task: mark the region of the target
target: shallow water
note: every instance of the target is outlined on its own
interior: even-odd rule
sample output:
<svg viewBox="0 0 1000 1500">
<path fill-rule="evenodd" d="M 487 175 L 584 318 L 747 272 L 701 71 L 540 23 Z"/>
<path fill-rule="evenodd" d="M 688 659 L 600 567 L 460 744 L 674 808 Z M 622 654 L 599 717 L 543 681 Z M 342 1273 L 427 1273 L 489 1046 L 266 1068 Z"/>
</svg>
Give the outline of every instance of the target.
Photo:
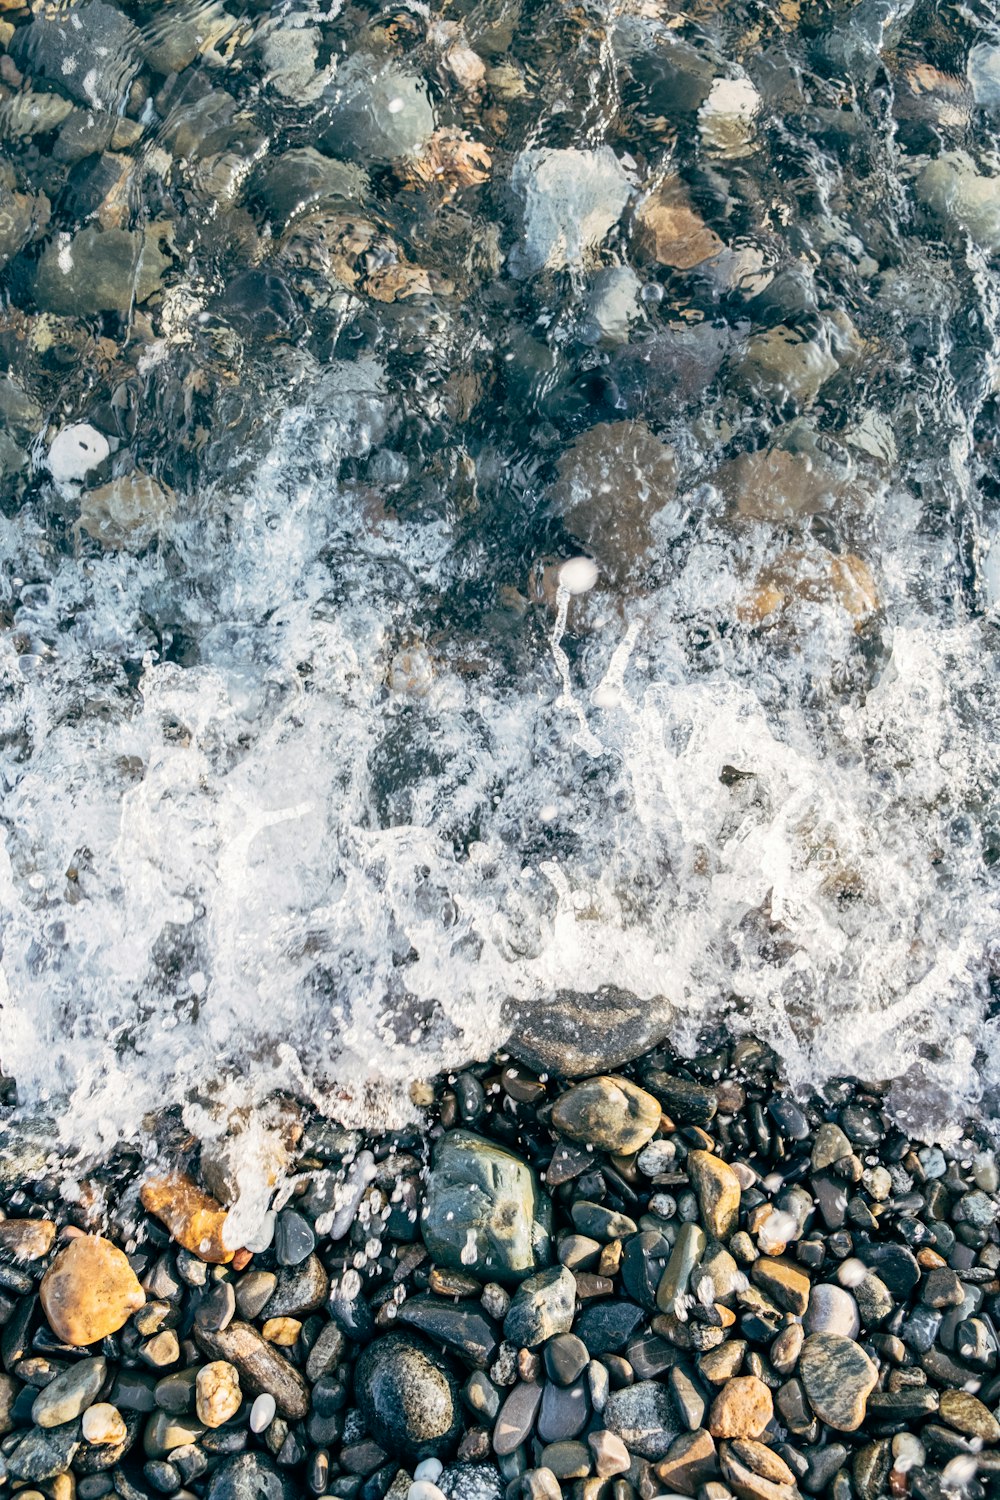
<svg viewBox="0 0 1000 1500">
<path fill-rule="evenodd" d="M 197 1124 L 286 1088 L 354 1120 L 396 1120 L 410 1111 L 407 1084 L 502 1044 L 504 1003 L 614 984 L 670 1009 L 681 1045 L 718 1021 L 772 1041 L 798 1085 L 846 1073 L 894 1081 L 894 1107 L 930 1135 L 996 1100 L 998 694 L 997 265 L 1000 242 L 1000 19 L 993 6 L 878 3 L 490 3 L 433 8 L 182 3 L 122 6 L 115 39 L 82 79 L 18 11 L 1 72 L 8 200 L 31 221 L 3 274 L 0 661 L 2 1064 L 30 1112 L 62 1110 L 65 1142 L 90 1148 L 136 1135 L 146 1112 L 175 1103 Z M 86 38 L 110 6 L 52 7 L 47 23 Z M 583 554 L 598 563 L 593 589 L 559 593 L 560 563 Z"/>
</svg>

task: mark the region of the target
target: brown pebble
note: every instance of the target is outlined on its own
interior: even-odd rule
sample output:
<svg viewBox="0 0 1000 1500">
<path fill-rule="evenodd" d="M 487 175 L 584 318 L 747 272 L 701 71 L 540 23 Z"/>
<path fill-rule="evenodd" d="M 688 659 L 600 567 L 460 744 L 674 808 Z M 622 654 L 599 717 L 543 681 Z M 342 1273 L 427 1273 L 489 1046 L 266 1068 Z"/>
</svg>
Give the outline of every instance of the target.
<svg viewBox="0 0 1000 1500">
<path fill-rule="evenodd" d="M 192 1254 L 209 1263 L 228 1264 L 234 1259 L 234 1252 L 226 1247 L 223 1240 L 223 1230 L 227 1215 L 219 1203 L 201 1190 L 191 1179 L 180 1173 L 174 1173 L 162 1178 L 148 1180 L 141 1188 L 140 1197 L 145 1209 L 163 1222 L 174 1239 Z"/>
<path fill-rule="evenodd" d="M 758 1377 L 750 1375 L 735 1377 L 726 1382 L 712 1404 L 708 1426 L 713 1438 L 757 1438 L 765 1431 L 773 1416 L 773 1403 L 770 1390 Z"/>
<path fill-rule="evenodd" d="M 57 1255 L 43 1277 L 40 1289 L 41 1304 L 52 1331 L 62 1341 L 77 1347 L 90 1345 L 119 1330 L 145 1302 L 145 1295 L 124 1253 L 109 1241 L 100 1236 L 81 1236 L 71 1240 Z"/>
<path fill-rule="evenodd" d="M 15 1219 L 0 1222 L 0 1248 L 18 1260 L 29 1261 L 40 1259 L 47 1255 L 54 1241 L 56 1230 L 55 1222 L 47 1219 Z"/>
</svg>

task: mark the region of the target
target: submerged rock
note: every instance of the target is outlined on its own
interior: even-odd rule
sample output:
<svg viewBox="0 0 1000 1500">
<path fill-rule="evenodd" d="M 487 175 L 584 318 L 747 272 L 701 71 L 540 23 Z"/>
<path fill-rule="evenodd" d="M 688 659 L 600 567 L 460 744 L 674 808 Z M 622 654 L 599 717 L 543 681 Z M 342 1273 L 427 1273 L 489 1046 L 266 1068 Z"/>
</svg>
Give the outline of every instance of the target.
<svg viewBox="0 0 1000 1500">
<path fill-rule="evenodd" d="M 328 122 L 319 137 L 319 146 L 340 156 L 363 163 L 391 162 L 417 153 L 435 130 L 435 113 L 423 79 L 394 62 L 382 63 L 372 56 L 357 52 L 339 69 L 323 100 L 323 114 Z"/>
<path fill-rule="evenodd" d="M 981 247 L 991 251 L 1000 248 L 1000 177 L 988 176 L 979 172 L 973 160 L 965 151 L 945 151 L 935 160 L 927 163 L 916 178 L 916 189 L 919 200 L 937 216 L 968 234 Z"/>
<path fill-rule="evenodd" d="M 631 176 L 608 146 L 593 150 L 554 150 L 530 148 L 521 153 L 514 165 L 510 184 L 521 214 L 522 239 L 512 252 L 510 263 L 513 274 L 524 277 L 541 271 L 583 266 L 621 216 L 633 190 Z"/>
<path fill-rule="evenodd" d="M 133 302 L 143 304 L 157 289 L 170 260 L 159 249 L 154 236 L 148 233 L 118 229 L 102 230 L 90 225 L 71 236 L 59 234 L 50 242 L 38 263 L 35 279 L 35 297 L 42 308 L 65 315 L 87 316 L 103 312 L 127 313 Z"/>
</svg>

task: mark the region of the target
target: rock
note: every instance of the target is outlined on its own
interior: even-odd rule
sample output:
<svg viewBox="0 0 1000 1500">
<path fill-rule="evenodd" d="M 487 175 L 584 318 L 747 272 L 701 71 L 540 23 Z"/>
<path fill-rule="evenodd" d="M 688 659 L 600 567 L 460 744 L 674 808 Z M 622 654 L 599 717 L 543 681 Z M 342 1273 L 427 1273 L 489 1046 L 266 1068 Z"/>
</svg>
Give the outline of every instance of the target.
<svg viewBox="0 0 1000 1500">
<path fill-rule="evenodd" d="M 1000 247 L 1000 178 L 990 177 L 979 173 L 972 158 L 963 150 L 944 151 L 923 167 L 916 179 L 916 193 L 919 200 L 937 216 L 967 234 L 982 248 L 992 251 Z"/>
<path fill-rule="evenodd" d="M 765 1431 L 773 1416 L 773 1404 L 770 1390 L 758 1377 L 750 1375 L 733 1378 L 727 1381 L 713 1401 L 709 1418 L 709 1430 L 715 1438 L 758 1438 Z"/>
<path fill-rule="evenodd" d="M 479 1303 L 447 1301 L 441 1298 L 417 1296 L 408 1298 L 399 1309 L 397 1322 L 409 1325 L 424 1333 L 433 1343 L 443 1345 L 459 1354 L 466 1362 L 484 1370 L 493 1356 L 498 1340 L 496 1329 L 484 1313 Z"/>
<path fill-rule="evenodd" d="M 236 1300 L 235 1289 L 231 1281 L 217 1282 L 202 1299 L 195 1310 L 195 1320 L 198 1325 L 212 1331 L 220 1331 L 228 1327 L 236 1312 Z M 321 1305 L 322 1299 L 314 1305 Z"/>
<path fill-rule="evenodd" d="M 43 202 L 28 194 L 12 191 L 0 183 L 0 269 L 17 255 L 47 218 L 42 206 Z M 10 133 L 10 123 L 9 119 L 5 122 Z M 9 110 L 9 103 L 4 107 Z"/>
<path fill-rule="evenodd" d="M 537 1274 L 523 1281 L 515 1294 L 504 1322 L 504 1337 L 517 1347 L 536 1348 L 557 1334 L 567 1334 L 572 1326 L 576 1299 L 576 1280 L 569 1270 L 561 1266 Z"/>
<path fill-rule="evenodd" d="M 493 1433 L 493 1449 L 498 1456 L 503 1457 L 514 1453 L 531 1433 L 542 1399 L 542 1386 L 534 1381 L 520 1381 L 514 1388 L 504 1402 L 498 1414 Z"/>
<path fill-rule="evenodd" d="M 178 1172 L 163 1178 L 147 1180 L 142 1186 L 140 1196 L 144 1208 L 164 1223 L 173 1239 L 198 1258 L 209 1263 L 228 1264 L 235 1253 L 224 1244 L 223 1231 L 227 1214 L 220 1204 L 206 1194 L 189 1178 Z"/>
<path fill-rule="evenodd" d="M 65 1343 L 80 1347 L 95 1343 L 122 1328 L 132 1314 L 145 1304 L 145 1295 L 125 1255 L 108 1240 L 94 1236 L 81 1236 L 72 1240 L 53 1260 L 41 1282 L 40 1299 L 44 1313 L 56 1337 Z"/>
<path fill-rule="evenodd" d="M 509 1001 L 504 1008 L 504 1021 L 511 1033 L 503 1049 L 537 1073 L 545 1072 L 567 1078 L 600 1074 L 612 1070 L 660 1042 L 667 1034 L 671 1012 L 666 1002 L 642 1001 L 611 985 L 589 993 L 561 989 L 538 1004 Z M 602 426 L 597 433 L 597 451 L 614 452 L 614 432 Z M 582 480 L 586 483 L 589 462 L 586 450 L 581 456 Z M 595 522 L 599 523 L 599 502 L 595 501 Z"/>
<path fill-rule="evenodd" d="M 731 160 L 749 155 L 754 148 L 754 121 L 761 108 L 762 99 L 750 79 L 745 77 L 716 77 L 709 93 L 698 112 L 698 126 L 703 145 L 709 154 Z"/>
<path fill-rule="evenodd" d="M 811 1164 L 814 1171 L 820 1171 L 851 1155 L 852 1145 L 848 1137 L 838 1124 L 825 1121 L 818 1126 L 814 1136 L 811 1154 Z"/>
<path fill-rule="evenodd" d="M 691 205 L 687 191 L 680 177 L 670 175 L 638 204 L 635 215 L 635 232 L 639 245 L 659 264 L 679 270 L 688 270 L 721 253 L 725 248 L 724 242 L 707 226 Z"/>
<path fill-rule="evenodd" d="M 638 1150 L 650 1140 L 659 1127 L 661 1115 L 659 1103 L 654 1097 L 623 1077 L 600 1076 L 574 1086 L 559 1097 L 553 1107 L 551 1117 L 554 1128 L 571 1139 L 583 1142 L 614 1154 L 627 1154 Z"/>
<path fill-rule="evenodd" d="M 308 146 L 290 150 L 266 159 L 260 190 L 261 197 L 274 223 L 282 228 L 300 213 L 319 203 L 348 207 L 364 205 L 370 195 L 371 187 L 367 174 L 355 164 L 336 160 Z"/>
<path fill-rule="evenodd" d="M 606 1479 L 627 1472 L 631 1465 L 631 1456 L 619 1437 L 611 1432 L 600 1429 L 589 1434 L 587 1440 L 594 1459 L 594 1471 L 599 1479 Z"/>
<path fill-rule="evenodd" d="M 424 80 L 393 61 L 381 63 L 373 56 L 356 52 L 340 66 L 324 97 L 324 116 L 329 122 L 318 140 L 319 146 L 366 165 L 395 161 L 408 156 L 417 156 L 434 131 L 436 120 Z"/>
<path fill-rule="evenodd" d="M 242 1386 L 252 1395 L 267 1393 L 274 1397 L 278 1412 L 289 1421 L 303 1420 L 309 1408 L 309 1390 L 298 1371 L 248 1324 L 234 1320 L 225 1330 L 216 1332 L 195 1328 L 195 1339 L 212 1360 L 227 1361 L 236 1367 Z"/>
<path fill-rule="evenodd" d="M 586 1344 L 576 1335 L 568 1333 L 554 1336 L 546 1345 L 544 1353 L 546 1371 L 550 1379 L 561 1386 L 569 1386 L 581 1376 L 589 1363 L 590 1354 Z"/>
<path fill-rule="evenodd" d="M 296 1500 L 299 1491 L 288 1476 L 280 1471 L 265 1453 L 238 1453 L 223 1460 L 213 1473 L 206 1492 L 206 1500 Z"/>
<path fill-rule="evenodd" d="M 784 440 L 764 449 L 738 455 L 725 461 L 716 471 L 714 479 L 723 494 L 742 516 L 766 521 L 783 522 L 824 512 L 854 498 L 853 468 L 845 464 L 839 465 L 827 454 L 800 449 L 794 445 L 797 435 L 785 432 Z"/>
<path fill-rule="evenodd" d="M 653 546 L 652 520 L 675 495 L 677 470 L 674 452 L 641 421 L 630 420 L 595 424 L 574 440 L 557 462 L 558 476 L 549 496 L 554 509 L 578 541 L 595 554 L 603 574 L 619 585 L 637 566 Z M 643 1024 L 655 1034 L 666 1027 L 667 1006 L 655 1001 L 646 1009 L 645 1020 L 630 1022 L 629 1035 Z M 604 1017 L 594 1018 L 599 1025 Z"/>
<path fill-rule="evenodd" d="M 11 1478 L 41 1484 L 67 1472 L 80 1446 L 80 1425 L 76 1421 L 48 1429 L 34 1428 L 7 1455 L 7 1469 Z"/>
<path fill-rule="evenodd" d="M 830 346 L 830 340 L 821 329 L 813 338 L 806 338 L 792 327 L 781 325 L 752 334 L 734 368 L 737 377 L 753 394 L 765 396 L 780 402 L 791 401 L 807 407 L 816 399 L 821 388 L 838 371 L 839 363 Z"/>
<path fill-rule="evenodd" d="M 947 1390 L 941 1393 L 938 1411 L 942 1420 L 957 1431 L 971 1438 L 977 1438 L 988 1444 L 997 1444 L 1000 1440 L 1000 1423 L 981 1400 L 965 1391 L 957 1390 Z"/>
<path fill-rule="evenodd" d="M 640 298 L 641 282 L 630 266 L 608 266 L 594 276 L 586 301 L 580 332 L 581 339 L 588 344 L 613 344 L 628 342 L 630 328 L 641 318 L 642 310 Z"/>
<path fill-rule="evenodd" d="M 446 1132 L 435 1149 L 433 1168 L 429 1176 L 421 1232 L 427 1248 L 439 1265 L 464 1270 L 483 1280 L 517 1281 L 547 1264 L 552 1205 L 539 1190 L 531 1167 L 503 1147 L 461 1129 Z"/>
<path fill-rule="evenodd" d="M 49 1253 L 55 1238 L 56 1226 L 53 1221 L 46 1219 L 15 1219 L 0 1221 L 0 1249 L 20 1261 L 32 1261 L 42 1258 Z"/>
<path fill-rule="evenodd" d="M 679 1425 L 668 1388 L 657 1381 L 644 1381 L 611 1393 L 603 1413 L 604 1426 L 621 1438 L 625 1445 L 633 1454 L 651 1460 L 663 1459 L 680 1433 Z"/>
<path fill-rule="evenodd" d="M 248 1320 L 256 1318 L 263 1310 L 277 1287 L 278 1279 L 274 1272 L 251 1270 L 240 1277 L 235 1286 L 235 1295 L 237 1306 L 243 1318 Z"/>
<path fill-rule="evenodd" d="M 57 484 L 82 481 L 89 472 L 101 465 L 110 454 L 110 446 L 105 435 L 87 423 L 73 423 L 59 430 L 50 445 L 47 460 L 49 470 Z"/>
<path fill-rule="evenodd" d="M 95 1399 L 103 1386 L 107 1373 L 107 1361 L 104 1357 L 86 1358 L 72 1366 L 40 1391 L 31 1408 L 31 1419 L 40 1428 L 51 1428 L 75 1421 Z"/>
<path fill-rule="evenodd" d="M 725 1240 L 736 1229 L 741 1197 L 740 1181 L 731 1167 L 720 1158 L 707 1151 L 693 1150 L 687 1156 L 687 1170 L 693 1187 L 698 1196 L 702 1219 L 708 1234 L 716 1240 Z"/>
<path fill-rule="evenodd" d="M 312 1227 L 302 1215 L 293 1210 L 285 1209 L 277 1217 L 274 1241 L 275 1254 L 279 1264 L 284 1267 L 296 1267 L 312 1255 L 316 1241 Z M 275 1315 L 273 1310 L 269 1308 L 270 1315 Z"/>
<path fill-rule="evenodd" d="M 199 1421 L 207 1428 L 217 1428 L 235 1416 L 241 1405 L 242 1397 L 237 1370 L 226 1361 L 213 1361 L 199 1368 L 196 1381 L 196 1410 Z"/>
<path fill-rule="evenodd" d="M 511 176 L 511 188 L 519 208 L 523 238 L 509 258 L 514 276 L 530 276 L 540 271 L 582 267 L 618 221 L 632 193 L 631 177 L 607 145 L 594 150 L 528 148 L 517 157 Z"/>
<path fill-rule="evenodd" d="M 771 1448 L 759 1441 L 740 1439 L 726 1445 L 728 1451 L 741 1463 L 745 1465 L 758 1476 L 776 1484 L 795 1485 L 795 1476 L 785 1461 Z"/>
<path fill-rule="evenodd" d="M 811 1285 L 808 1275 L 794 1261 L 763 1256 L 754 1262 L 750 1272 L 751 1278 L 776 1304 L 797 1316 L 804 1315 L 809 1304 Z"/>
<path fill-rule="evenodd" d="M 854 554 L 836 556 L 825 549 L 818 548 L 809 553 L 790 548 L 758 574 L 753 589 L 738 607 L 739 618 L 749 626 L 774 623 L 786 609 L 790 611 L 798 604 L 835 605 L 859 626 L 879 608 L 879 598 L 872 575 L 866 563 Z M 839 1184 L 822 1174 L 813 1178 L 813 1186 L 823 1208 L 823 1184 L 829 1191 L 842 1192 Z"/>
<path fill-rule="evenodd" d="M 273 1420 L 276 1414 L 276 1404 L 273 1397 L 267 1393 L 263 1393 L 255 1398 L 251 1408 L 250 1417 L 251 1432 L 258 1433 L 264 1432 Z"/>
<path fill-rule="evenodd" d="M 891 1294 L 883 1281 L 872 1272 L 868 1272 L 853 1288 L 853 1294 L 858 1307 L 861 1320 L 866 1328 L 873 1329 L 886 1321 L 894 1311 L 895 1305 Z"/>
<path fill-rule="evenodd" d="M 77 527 L 109 549 L 139 552 L 149 545 L 166 527 L 176 508 L 176 496 L 170 488 L 147 475 L 137 472 L 113 480 L 106 485 L 84 492 Z M 221 1226 L 226 1216 L 216 1203 L 191 1185 L 203 1204 L 201 1209 L 192 1207 L 191 1213 L 202 1216 L 197 1220 L 202 1232 L 202 1243 L 210 1246 L 210 1253 L 202 1259 L 232 1258 L 232 1252 L 225 1250 L 221 1242 Z M 214 1215 L 218 1215 L 218 1231 L 207 1228 Z"/>
<path fill-rule="evenodd" d="M 715 1478 L 718 1470 L 718 1462 L 715 1443 L 710 1433 L 703 1428 L 680 1435 L 672 1444 L 666 1456 L 655 1465 L 655 1472 L 666 1493 L 694 1496 L 702 1485 Z"/>
<path fill-rule="evenodd" d="M 827 1283 L 820 1283 L 813 1286 L 809 1298 L 808 1310 L 805 1315 L 804 1326 L 807 1334 L 835 1334 L 851 1340 L 856 1338 L 860 1329 L 860 1319 L 857 1305 L 853 1296 L 842 1287 Z"/>
<path fill-rule="evenodd" d="M 116 1445 L 121 1444 L 127 1436 L 127 1426 L 116 1406 L 103 1402 L 91 1405 L 83 1414 L 81 1428 L 84 1441 L 89 1444 L 97 1446 Z"/>
<path fill-rule="evenodd" d="M 584 1342 L 592 1355 L 598 1356 L 622 1350 L 644 1317 L 643 1309 L 622 1299 L 596 1301 L 587 1305 L 574 1323 L 575 1331 Z"/>
<path fill-rule="evenodd" d="M 722 1444 L 720 1448 L 720 1467 L 722 1475 L 731 1492 L 740 1500 L 798 1500 L 799 1493 L 795 1485 L 777 1482 L 757 1472 L 737 1453 L 737 1444 Z"/>
<path fill-rule="evenodd" d="M 452 1452 L 462 1428 L 458 1386 L 450 1371 L 441 1363 L 431 1345 L 411 1334 L 392 1333 L 367 1345 L 355 1366 L 355 1395 L 370 1432 L 387 1452 L 410 1458 L 442 1457 Z"/>
<path fill-rule="evenodd" d="M 329 1289 L 329 1276 L 316 1254 L 310 1254 L 302 1263 L 282 1270 L 278 1275 L 276 1287 L 258 1311 L 266 1308 L 268 1318 L 290 1316 L 301 1317 L 320 1308 L 325 1300 Z"/>
<path fill-rule="evenodd" d="M 678 1233 L 673 1250 L 663 1272 L 656 1294 L 656 1306 L 661 1312 L 669 1314 L 677 1312 L 678 1299 L 684 1298 L 687 1294 L 692 1273 L 705 1252 L 707 1240 L 703 1230 L 696 1224 L 688 1222 L 682 1225 Z"/>
<path fill-rule="evenodd" d="M 585 1428 L 589 1416 L 588 1383 L 582 1378 L 569 1387 L 560 1387 L 554 1383 L 544 1384 L 537 1422 L 537 1437 L 542 1442 L 560 1441 L 577 1437 Z"/>
<path fill-rule="evenodd" d="M 818 1333 L 806 1337 L 798 1365 L 798 1373 L 811 1406 L 819 1418 L 838 1431 L 849 1432 L 857 1430 L 864 1418 L 868 1396 L 877 1383 L 878 1372 L 862 1348 L 850 1339 L 836 1334 Z"/>
<path fill-rule="evenodd" d="M 779 1375 L 788 1377 L 796 1367 L 804 1339 L 804 1331 L 801 1324 L 795 1323 L 785 1328 L 774 1341 L 769 1351 L 771 1363 Z"/>
<path fill-rule="evenodd" d="M 104 230 L 88 225 L 70 238 L 62 233 L 51 240 L 38 262 L 35 277 L 35 297 L 40 307 L 50 312 L 83 318 L 105 312 L 127 313 L 134 302 L 142 305 L 159 287 L 161 279 L 170 262 L 160 250 L 153 231 L 133 231 L 113 228 Z"/>
<path fill-rule="evenodd" d="M 122 11 L 102 0 L 91 0 L 67 14 L 38 14 L 29 25 L 18 30 L 9 50 L 20 71 L 34 79 L 48 81 L 89 109 L 123 112 L 129 87 L 139 65 L 138 54 L 139 31 Z"/>
</svg>

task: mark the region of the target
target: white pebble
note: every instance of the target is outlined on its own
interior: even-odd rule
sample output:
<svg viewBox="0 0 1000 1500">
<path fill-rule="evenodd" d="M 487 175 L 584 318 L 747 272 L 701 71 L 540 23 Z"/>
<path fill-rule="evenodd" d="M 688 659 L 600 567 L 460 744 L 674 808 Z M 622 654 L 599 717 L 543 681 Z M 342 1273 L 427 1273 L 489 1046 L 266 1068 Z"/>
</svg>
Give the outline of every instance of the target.
<svg viewBox="0 0 1000 1500">
<path fill-rule="evenodd" d="M 893 1467 L 897 1472 L 905 1473 L 914 1467 L 922 1467 L 925 1461 L 926 1453 L 924 1446 L 915 1435 L 906 1432 L 896 1434 L 892 1439 Z"/>
<path fill-rule="evenodd" d="M 431 1457 L 423 1460 L 416 1466 L 413 1472 L 415 1481 L 428 1481 L 434 1485 L 443 1472 L 443 1464 L 439 1459 Z"/>
<path fill-rule="evenodd" d="M 407 1500 L 447 1500 L 442 1491 L 434 1484 L 427 1480 L 418 1480 L 410 1485 L 407 1494 Z"/>
<path fill-rule="evenodd" d="M 267 1393 L 263 1393 L 254 1400 L 250 1414 L 250 1428 L 255 1433 L 260 1433 L 268 1427 L 276 1415 L 276 1402 L 273 1396 Z"/>
<path fill-rule="evenodd" d="M 57 483 L 77 482 L 83 480 L 88 473 L 99 466 L 110 453 L 109 443 L 102 433 L 87 423 L 77 423 L 63 428 L 53 440 L 48 453 L 48 467 Z"/>
<path fill-rule="evenodd" d="M 852 1288 L 858 1286 L 863 1282 L 868 1273 L 868 1268 L 857 1257 L 851 1257 L 842 1262 L 837 1271 L 837 1278 L 843 1288 Z"/>
<path fill-rule="evenodd" d="M 570 595 L 579 595 L 587 592 L 593 588 L 598 578 L 598 566 L 593 560 L 584 556 L 578 556 L 565 561 L 558 570 L 558 581 L 560 588 L 565 588 Z"/>
</svg>

